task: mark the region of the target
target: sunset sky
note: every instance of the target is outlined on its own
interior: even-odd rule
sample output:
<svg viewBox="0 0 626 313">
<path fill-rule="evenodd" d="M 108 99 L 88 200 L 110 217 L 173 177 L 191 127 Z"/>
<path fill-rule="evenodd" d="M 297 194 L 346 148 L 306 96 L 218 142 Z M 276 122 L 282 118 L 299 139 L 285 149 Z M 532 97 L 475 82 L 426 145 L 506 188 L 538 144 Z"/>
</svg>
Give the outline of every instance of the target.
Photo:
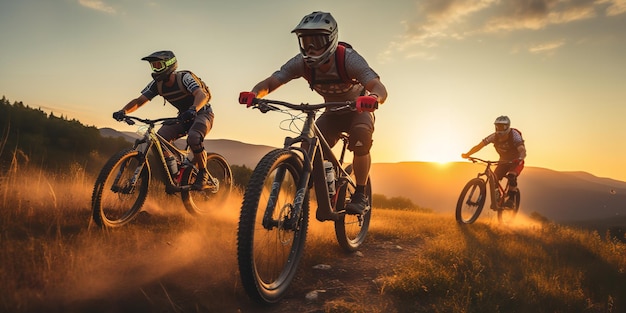
<svg viewBox="0 0 626 313">
<path fill-rule="evenodd" d="M 493 120 L 500 115 L 509 115 L 514 126 L 523 132 L 528 153 L 527 165 L 563 171 L 585 171 L 598 176 L 626 180 L 626 0 L 422 0 L 263 1 L 61 0 L 2 0 L 0 4 L 0 42 L 2 46 L 0 61 L 0 96 L 98 127 L 112 127 L 126 132 L 137 129 L 112 120 L 111 115 L 139 93 L 150 80 L 149 64 L 139 59 L 157 50 L 173 50 L 179 59 L 179 69 L 191 69 L 211 87 L 216 121 L 208 139 L 224 138 L 255 144 L 281 146 L 287 133 L 279 127 L 287 115 L 247 109 L 237 103 L 238 92 L 249 90 L 299 52 L 296 37 L 290 32 L 304 15 L 317 10 L 331 12 L 338 22 L 340 40 L 350 42 L 379 74 L 389 93 L 387 101 L 376 113 L 376 130 L 372 152 L 373 162 L 428 161 L 460 161 L 460 155 L 493 131 Z M 322 98 L 309 90 L 303 78 L 282 87 L 267 97 L 285 101 L 319 103 Z M 145 117 L 164 117 L 174 114 L 175 109 L 158 97 L 135 113 Z M 495 150 L 490 145 L 476 155 L 495 159 Z"/>
</svg>

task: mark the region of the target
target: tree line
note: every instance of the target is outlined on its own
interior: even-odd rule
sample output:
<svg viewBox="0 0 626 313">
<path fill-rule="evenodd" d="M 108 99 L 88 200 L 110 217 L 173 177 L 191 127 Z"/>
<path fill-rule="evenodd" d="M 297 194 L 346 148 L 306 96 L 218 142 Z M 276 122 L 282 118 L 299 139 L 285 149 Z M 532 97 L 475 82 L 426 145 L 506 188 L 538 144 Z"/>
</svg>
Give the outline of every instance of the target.
<svg viewBox="0 0 626 313">
<path fill-rule="evenodd" d="M 91 172 L 99 170 L 103 160 L 117 151 L 131 145 L 122 138 L 112 138 L 102 137 L 98 129 L 94 126 L 87 126 L 74 119 L 69 119 L 63 116 L 57 116 L 53 113 L 48 114 L 39 108 L 33 108 L 20 101 L 11 104 L 4 95 L 0 101 L 0 166 L 4 169 L 12 165 L 21 164 L 35 165 L 47 170 L 58 171 L 68 170 L 73 164 L 79 164 L 86 170 Z"/>
<path fill-rule="evenodd" d="M 52 112 L 48 114 L 39 108 L 33 108 L 20 101 L 11 103 L 4 95 L 0 101 L 0 170 L 5 171 L 11 167 L 33 165 L 48 171 L 59 172 L 75 169 L 77 165 L 87 173 L 95 175 L 112 155 L 121 150 L 133 146 L 127 140 L 121 137 L 103 137 L 95 126 L 82 125 L 78 120 L 56 115 Z M 252 170 L 244 166 L 231 165 L 234 177 L 235 183 L 242 186 L 249 180 Z"/>
</svg>

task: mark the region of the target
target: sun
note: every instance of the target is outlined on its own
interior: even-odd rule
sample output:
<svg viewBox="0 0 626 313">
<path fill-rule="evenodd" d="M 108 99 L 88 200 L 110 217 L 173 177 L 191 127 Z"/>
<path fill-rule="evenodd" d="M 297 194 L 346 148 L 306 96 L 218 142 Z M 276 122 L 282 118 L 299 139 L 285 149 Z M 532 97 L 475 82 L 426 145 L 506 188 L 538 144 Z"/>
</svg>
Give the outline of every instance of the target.
<svg viewBox="0 0 626 313">
<path fill-rule="evenodd" d="M 431 134 L 428 136 L 423 136 L 421 141 L 414 145 L 412 149 L 413 158 L 417 161 L 431 162 L 443 165 L 452 162 L 462 161 L 461 154 L 469 149 L 468 144 L 464 144 L 460 142 L 453 140 L 451 136 L 442 135 L 436 137 Z"/>
</svg>

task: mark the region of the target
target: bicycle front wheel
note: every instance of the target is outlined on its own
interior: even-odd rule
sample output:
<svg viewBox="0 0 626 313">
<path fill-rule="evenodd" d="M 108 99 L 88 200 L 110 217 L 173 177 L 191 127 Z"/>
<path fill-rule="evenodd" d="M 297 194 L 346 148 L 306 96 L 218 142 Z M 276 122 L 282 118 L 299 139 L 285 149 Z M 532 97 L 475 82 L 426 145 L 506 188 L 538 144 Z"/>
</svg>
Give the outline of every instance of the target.
<svg viewBox="0 0 626 313">
<path fill-rule="evenodd" d="M 115 155 L 105 164 L 96 180 L 92 195 L 92 216 L 95 223 L 101 228 L 110 227 L 118 227 L 128 223 L 139 213 L 146 199 L 149 185 L 150 175 L 150 171 L 149 164 L 145 158 L 141 156 L 138 151 L 131 149 L 119 152 Z"/>
<path fill-rule="evenodd" d="M 224 157 L 216 153 L 208 153 L 206 167 L 208 171 L 213 179 L 211 188 L 201 190 L 193 190 L 189 189 L 181 191 L 181 197 L 187 211 L 193 215 L 199 215 L 207 213 L 210 209 L 223 204 L 228 198 L 231 192 L 233 183 L 232 172 L 228 163 Z M 191 167 L 187 167 L 183 173 L 181 180 L 181 185 L 192 185 L 195 181 L 197 172 Z"/>
<path fill-rule="evenodd" d="M 303 165 L 301 158 L 289 150 L 277 149 L 264 156 L 253 172 L 245 192 L 238 227 L 238 263 L 243 286 L 249 297 L 260 303 L 269 304 L 278 302 L 285 294 L 296 272 L 298 264 L 302 256 L 307 231 L 309 214 L 309 193 L 305 189 L 304 194 L 298 193 Z M 294 215 L 294 206 L 301 201 L 301 210 L 298 215 Z"/>
<path fill-rule="evenodd" d="M 335 233 L 339 244 L 346 252 L 353 252 L 357 250 L 365 240 L 369 227 L 372 211 L 372 190 L 370 177 L 368 179 L 365 190 L 368 201 L 369 210 L 364 214 L 357 215 L 351 214 L 341 214 L 339 218 L 335 223 Z M 355 191 L 354 186 L 347 184 L 339 188 L 336 207 L 338 211 L 342 211 L 349 202 L 352 195 Z M 353 173 L 351 178 L 355 179 Z"/>
<path fill-rule="evenodd" d="M 497 213 L 498 222 L 505 224 L 511 223 L 513 221 L 517 214 L 519 210 L 520 202 L 520 193 L 519 188 L 516 193 L 515 198 L 513 202 L 515 206 L 513 208 L 505 207 L 499 209 Z"/>
<path fill-rule="evenodd" d="M 461 224 L 469 224 L 474 223 L 482 211 L 486 200 L 486 185 L 485 181 L 479 178 L 474 178 L 467 183 L 463 189 L 459 197 L 456 208 L 456 221 Z"/>
</svg>

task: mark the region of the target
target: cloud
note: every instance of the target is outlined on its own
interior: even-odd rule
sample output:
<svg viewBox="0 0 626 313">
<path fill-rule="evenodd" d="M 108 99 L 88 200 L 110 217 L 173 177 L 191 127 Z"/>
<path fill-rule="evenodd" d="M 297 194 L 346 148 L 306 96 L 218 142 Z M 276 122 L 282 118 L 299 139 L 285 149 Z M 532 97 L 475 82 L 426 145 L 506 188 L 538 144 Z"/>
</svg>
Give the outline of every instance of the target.
<svg viewBox="0 0 626 313">
<path fill-rule="evenodd" d="M 100 0 L 78 0 L 79 4 L 84 7 L 98 11 L 111 14 L 115 14 L 117 12 L 114 8 Z"/>
<path fill-rule="evenodd" d="M 565 40 L 561 39 L 555 41 L 542 43 L 533 45 L 529 47 L 528 51 L 533 54 L 553 55 L 557 49 L 561 47 L 565 44 Z"/>
<path fill-rule="evenodd" d="M 620 15 L 626 13 L 626 0 L 616 0 L 610 1 L 612 0 L 607 0 L 605 1 L 600 1 L 603 2 L 608 3 L 609 5 L 606 10 L 606 15 L 609 16 L 613 16 Z"/>
<path fill-rule="evenodd" d="M 532 30 L 538 30 L 543 29 L 550 25 L 563 24 L 581 20 L 593 18 L 597 16 L 596 7 L 596 1 L 592 0 L 544 0 L 540 1 L 526 0 L 521 1 L 508 1 L 504 2 L 496 8 L 496 12 L 487 22 L 483 27 L 483 32 L 505 32 L 523 29 Z"/>
<path fill-rule="evenodd" d="M 445 40 L 462 40 L 470 37 L 482 35 L 507 34 L 516 31 L 534 31 L 541 30 L 553 25 L 559 25 L 606 16 L 614 16 L 626 13 L 626 0 L 471 0 L 416 0 L 413 17 L 409 20 L 401 22 L 405 25 L 405 33 L 398 37 L 389 45 L 389 49 L 382 54 L 388 57 L 403 51 L 405 56 L 412 55 L 427 55 L 432 58 L 433 53 L 423 52 L 438 46 Z"/>
</svg>

